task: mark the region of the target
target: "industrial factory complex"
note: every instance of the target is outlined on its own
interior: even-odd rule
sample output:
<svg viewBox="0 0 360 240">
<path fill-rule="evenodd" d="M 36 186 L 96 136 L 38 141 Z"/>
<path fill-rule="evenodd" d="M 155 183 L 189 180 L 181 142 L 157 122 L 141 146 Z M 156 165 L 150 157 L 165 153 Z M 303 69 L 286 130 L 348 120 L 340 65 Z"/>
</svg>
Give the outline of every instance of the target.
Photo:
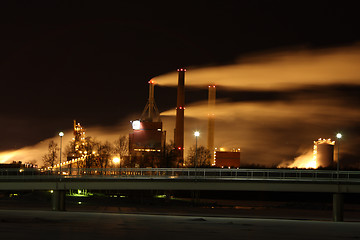
<svg viewBox="0 0 360 240">
<path fill-rule="evenodd" d="M 165 148 L 167 140 L 160 115 L 154 99 L 154 91 L 155 81 L 149 80 L 149 98 L 144 110 L 139 119 L 132 121 L 132 131 L 129 135 L 129 157 L 134 162 L 138 163 L 137 166 L 144 167 L 160 167 L 157 160 L 165 156 Z M 207 133 L 207 144 L 206 148 L 209 152 L 208 167 L 233 168 L 238 168 L 241 166 L 240 161 L 240 148 L 235 148 L 230 151 L 225 151 L 221 148 L 215 148 L 215 119 L 216 85 L 208 85 L 208 110 Z M 186 69 L 181 68 L 177 70 L 178 72 L 178 79 L 176 109 L 176 122 L 174 127 L 173 154 L 175 161 L 171 167 L 183 167 L 190 166 L 184 158 L 184 133 L 185 111 L 185 77 Z M 335 142 L 330 139 L 321 139 L 314 141 L 313 156 L 312 162 L 314 163 L 312 168 L 316 168 L 320 167 L 325 168 L 334 166 L 334 148 Z"/>
<path fill-rule="evenodd" d="M 145 166 L 156 166 L 153 163 L 164 155 L 166 140 L 166 133 L 162 127 L 163 125 L 154 98 L 154 87 L 155 83 L 152 79 L 149 83 L 149 96 L 148 101 L 143 112 L 138 120 L 132 121 L 132 131 L 129 135 L 129 147 L 130 157 L 133 162 L 142 163 L 137 165 L 144 167 Z M 207 149 L 210 153 L 209 166 L 224 167 L 240 167 L 240 152 L 215 152 L 214 141 L 215 115 L 214 113 L 216 90 L 215 84 L 209 87 L 208 103 L 209 101 L 208 124 L 208 128 Z M 184 159 L 184 140 L 185 94 L 185 77 L 186 69 L 180 68 L 178 72 L 177 103 L 176 108 L 176 121 L 174 131 L 174 142 L 173 151 L 175 160 L 174 167 L 181 167 L 186 166 L 186 162 Z"/>
<path fill-rule="evenodd" d="M 131 130 L 127 137 L 126 148 L 126 152 L 119 155 L 118 162 L 121 162 L 119 167 L 141 168 L 178 167 L 197 167 L 238 168 L 242 167 L 240 160 L 241 153 L 240 148 L 236 147 L 230 151 L 226 151 L 222 148 L 215 146 L 216 94 L 216 86 L 212 84 L 208 86 L 208 107 L 207 130 L 207 146 L 197 146 L 197 135 L 194 153 L 185 152 L 184 144 L 185 134 L 184 128 L 185 122 L 185 80 L 186 68 L 181 68 L 177 70 L 178 74 L 178 79 L 176 105 L 176 119 L 174 129 L 169 129 L 174 132 L 174 139 L 167 139 L 167 134 L 163 127 L 163 123 L 155 101 L 154 92 L 156 84 L 154 80 L 149 80 L 149 94 L 147 102 L 143 111 L 139 118 L 131 121 Z M 62 160 L 60 155 L 60 161 L 51 164 L 49 168 L 78 168 L 107 167 L 108 165 L 102 163 L 106 157 L 101 156 L 88 146 L 85 135 L 85 130 L 79 123 L 74 120 L 73 127 L 73 140 L 66 158 Z M 311 163 L 305 168 L 323 168 L 334 167 L 334 149 L 335 141 L 321 138 L 314 142 Z M 100 165 L 92 164 L 96 161 L 100 162 Z M 188 156 L 192 154 L 196 156 Z M 204 148 L 206 152 L 204 155 Z"/>
<path fill-rule="evenodd" d="M 122 156 L 123 167 L 187 167 L 196 165 L 197 160 L 195 156 L 195 163 L 191 164 L 185 160 L 184 145 L 185 102 L 185 77 L 186 69 L 181 68 L 177 70 L 178 72 L 178 79 L 176 109 L 176 122 L 174 128 L 174 137 L 173 141 L 166 139 L 166 132 L 163 128 L 163 123 L 160 117 L 159 111 L 155 102 L 154 94 L 155 80 L 149 80 L 149 94 L 147 103 L 142 113 L 138 119 L 131 121 L 132 129 L 128 136 L 128 156 Z M 237 148 L 229 152 L 222 150 L 217 150 L 214 145 L 215 133 L 215 110 L 216 88 L 215 84 L 208 86 L 208 116 L 207 139 L 207 145 L 206 166 L 211 167 L 229 167 L 236 168 L 240 167 L 240 149 Z M 85 142 L 85 131 L 80 124 L 74 121 L 74 151 L 62 165 L 68 165 L 83 162 L 93 154 L 84 148 Z M 167 146 L 167 141 L 172 142 L 169 149 Z M 199 154 L 196 147 L 195 155 Z M 85 167 L 87 164 L 79 164 Z M 54 167 L 60 167 L 59 164 Z"/>
</svg>

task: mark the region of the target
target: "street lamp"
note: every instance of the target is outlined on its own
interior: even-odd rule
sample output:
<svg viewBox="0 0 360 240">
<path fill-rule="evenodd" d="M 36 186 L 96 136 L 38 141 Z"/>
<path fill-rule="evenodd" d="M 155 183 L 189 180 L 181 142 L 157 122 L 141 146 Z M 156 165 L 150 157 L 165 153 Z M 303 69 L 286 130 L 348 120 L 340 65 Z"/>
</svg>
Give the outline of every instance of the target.
<svg viewBox="0 0 360 240">
<path fill-rule="evenodd" d="M 64 135 L 64 133 L 63 132 L 59 132 L 60 140 L 60 162 L 59 167 L 60 173 L 61 175 L 61 164 L 62 150 L 62 138 Z"/>
<path fill-rule="evenodd" d="M 338 142 L 338 151 L 337 166 L 337 177 L 339 180 L 339 162 L 340 158 L 339 160 L 340 145 L 340 139 L 342 138 L 342 134 L 341 133 L 337 133 L 336 138 L 337 136 Z"/>
<path fill-rule="evenodd" d="M 197 163 L 197 140 L 200 135 L 200 132 L 199 131 L 195 131 L 194 134 L 195 138 L 196 138 L 195 153 L 195 159 L 194 163 L 195 169 L 196 171 Z"/>
</svg>

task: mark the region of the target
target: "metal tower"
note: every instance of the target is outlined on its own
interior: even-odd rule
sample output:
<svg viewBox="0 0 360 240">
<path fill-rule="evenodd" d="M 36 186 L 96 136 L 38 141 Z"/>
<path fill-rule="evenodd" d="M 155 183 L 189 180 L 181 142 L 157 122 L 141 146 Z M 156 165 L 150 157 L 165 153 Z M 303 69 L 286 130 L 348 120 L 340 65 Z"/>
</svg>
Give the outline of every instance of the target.
<svg viewBox="0 0 360 240">
<path fill-rule="evenodd" d="M 148 101 L 141 115 L 140 119 L 141 121 L 160 122 L 160 115 L 157 107 L 155 102 L 154 95 L 154 88 L 155 82 L 152 80 L 151 80 L 147 83 L 149 83 L 149 96 Z"/>
</svg>

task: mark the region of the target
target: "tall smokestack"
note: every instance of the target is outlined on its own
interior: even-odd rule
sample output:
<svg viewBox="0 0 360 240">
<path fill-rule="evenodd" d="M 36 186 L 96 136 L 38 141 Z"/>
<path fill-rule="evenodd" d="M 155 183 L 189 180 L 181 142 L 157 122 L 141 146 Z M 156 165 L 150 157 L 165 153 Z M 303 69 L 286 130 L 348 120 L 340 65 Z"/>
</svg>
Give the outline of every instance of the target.
<svg viewBox="0 0 360 240">
<path fill-rule="evenodd" d="M 177 150 L 178 163 L 183 163 L 184 157 L 183 159 L 184 153 L 184 119 L 185 91 L 184 87 L 185 79 L 185 75 L 186 69 L 178 69 L 178 74 L 179 72 L 178 79 L 177 98 L 176 119 L 176 126 L 174 136 L 174 141 L 175 147 Z"/>
<path fill-rule="evenodd" d="M 216 89 L 215 85 L 213 85 L 208 87 L 208 130 L 207 147 L 211 154 L 211 159 L 210 161 L 211 165 L 215 165 L 214 150 L 214 128 L 215 118 L 214 111 L 216 95 Z"/>
</svg>

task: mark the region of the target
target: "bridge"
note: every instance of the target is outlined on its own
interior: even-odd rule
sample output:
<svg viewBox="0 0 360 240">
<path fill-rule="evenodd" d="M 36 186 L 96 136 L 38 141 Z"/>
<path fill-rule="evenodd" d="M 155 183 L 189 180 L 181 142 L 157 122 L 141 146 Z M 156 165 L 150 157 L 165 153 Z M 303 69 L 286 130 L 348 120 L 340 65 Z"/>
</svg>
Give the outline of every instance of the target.
<svg viewBox="0 0 360 240">
<path fill-rule="evenodd" d="M 202 190 L 225 191 L 264 191 L 287 192 L 320 192 L 333 193 L 333 213 L 335 221 L 343 221 L 343 194 L 350 193 L 360 193 L 360 171 L 305 170 L 277 169 L 225 169 L 203 168 L 140 168 L 74 169 L 64 168 L 61 173 L 57 171 L 43 171 L 35 169 L 0 169 L 0 190 L 53 190 L 53 210 L 64 210 L 65 192 L 71 189 L 106 190 L 187 190 L 198 191 Z"/>
</svg>

